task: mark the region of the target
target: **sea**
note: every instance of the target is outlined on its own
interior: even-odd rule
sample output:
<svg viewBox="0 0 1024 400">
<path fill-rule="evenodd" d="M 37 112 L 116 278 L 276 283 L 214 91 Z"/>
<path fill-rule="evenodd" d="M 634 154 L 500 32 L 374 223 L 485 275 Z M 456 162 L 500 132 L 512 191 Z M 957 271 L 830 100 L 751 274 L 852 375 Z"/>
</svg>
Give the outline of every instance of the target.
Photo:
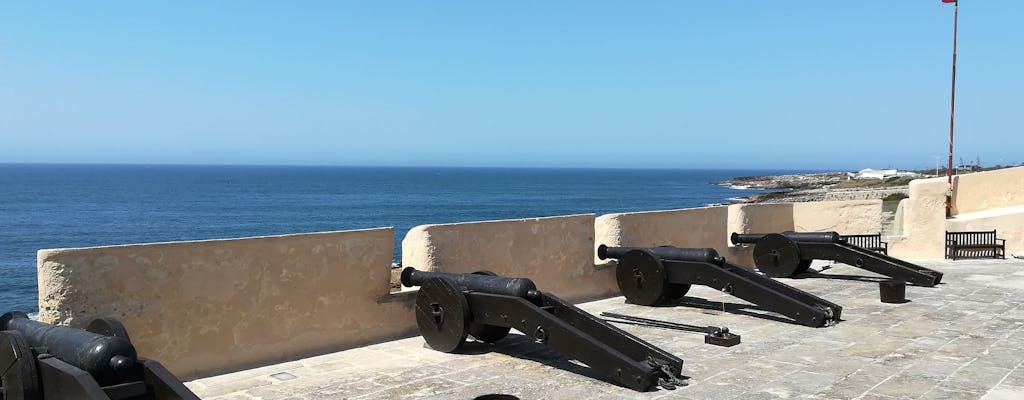
<svg viewBox="0 0 1024 400">
<path fill-rule="evenodd" d="M 37 313 L 36 251 L 42 249 L 241 237 L 384 227 L 394 227 L 396 236 L 395 262 L 400 261 L 400 241 L 411 227 L 424 224 L 537 217 L 590 213 L 598 214 L 697 207 L 725 203 L 763 191 L 715 184 L 726 179 L 742 176 L 811 172 L 786 170 L 463 168 L 443 167 L 237 166 L 0 164 L 0 313 L 12 310 Z"/>
</svg>

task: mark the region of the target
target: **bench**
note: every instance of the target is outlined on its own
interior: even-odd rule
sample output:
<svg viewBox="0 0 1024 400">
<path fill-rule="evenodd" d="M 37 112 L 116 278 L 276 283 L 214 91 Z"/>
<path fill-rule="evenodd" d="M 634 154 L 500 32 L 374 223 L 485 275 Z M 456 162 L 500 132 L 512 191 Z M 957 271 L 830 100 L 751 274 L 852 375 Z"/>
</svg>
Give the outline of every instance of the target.
<svg viewBox="0 0 1024 400">
<path fill-rule="evenodd" d="M 946 231 L 946 258 L 954 260 L 961 258 L 1000 258 L 1005 259 L 1005 239 L 1000 239 L 996 237 L 996 230 L 990 231 L 972 231 L 954 232 Z"/>
<path fill-rule="evenodd" d="M 841 238 L 848 244 L 874 251 L 887 255 L 887 242 L 881 241 L 881 233 L 876 234 L 841 235 Z"/>
</svg>

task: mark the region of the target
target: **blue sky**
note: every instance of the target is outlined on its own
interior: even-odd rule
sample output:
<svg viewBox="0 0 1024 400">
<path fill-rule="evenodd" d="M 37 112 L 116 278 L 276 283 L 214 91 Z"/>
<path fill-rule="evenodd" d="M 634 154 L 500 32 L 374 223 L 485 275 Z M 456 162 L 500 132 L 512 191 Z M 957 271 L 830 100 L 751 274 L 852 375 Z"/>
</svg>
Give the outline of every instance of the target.
<svg viewBox="0 0 1024 400">
<path fill-rule="evenodd" d="M 947 152 L 953 6 L 936 0 L 865 1 L 746 1 L 558 1 L 457 2 L 438 1 L 156 2 L 6 2 L 0 9 L 0 162 L 269 164 L 853 169 L 868 167 L 932 168 Z M 963 0 L 960 9 L 956 158 L 981 159 L 983 164 L 1024 163 L 1024 0 Z"/>
</svg>

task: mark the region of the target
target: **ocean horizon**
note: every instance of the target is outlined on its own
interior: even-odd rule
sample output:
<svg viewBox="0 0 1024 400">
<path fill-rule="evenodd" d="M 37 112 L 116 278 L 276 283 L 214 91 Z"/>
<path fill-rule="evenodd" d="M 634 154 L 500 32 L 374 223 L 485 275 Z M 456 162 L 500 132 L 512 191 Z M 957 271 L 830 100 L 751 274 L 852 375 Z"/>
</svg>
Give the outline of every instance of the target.
<svg viewBox="0 0 1024 400">
<path fill-rule="evenodd" d="M 727 203 L 765 190 L 715 185 L 721 181 L 741 176 L 811 173 L 815 171 L 760 169 L 664 169 L 478 167 L 291 166 L 275 165 L 0 164 L 0 277 L 0 310 L 37 311 L 36 251 L 40 249 L 101 246 L 191 240 L 203 240 L 344 230 L 395 227 L 395 261 L 400 260 L 400 241 L 414 225 L 541 217 L 591 213 L 595 214 L 688 208 Z"/>
</svg>

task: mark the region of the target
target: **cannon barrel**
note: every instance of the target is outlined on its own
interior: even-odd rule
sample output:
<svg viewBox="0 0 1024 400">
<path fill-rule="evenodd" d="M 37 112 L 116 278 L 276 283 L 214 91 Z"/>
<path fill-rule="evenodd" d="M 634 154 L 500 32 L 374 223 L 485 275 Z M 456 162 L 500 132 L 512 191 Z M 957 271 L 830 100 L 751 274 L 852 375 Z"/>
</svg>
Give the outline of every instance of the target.
<svg viewBox="0 0 1024 400">
<path fill-rule="evenodd" d="M 615 258 L 616 259 L 622 258 L 628 251 L 639 249 L 650 251 L 653 255 L 659 259 L 666 260 L 700 262 L 709 263 L 720 265 L 725 261 L 714 248 L 682 248 L 670 246 L 648 247 L 609 247 L 603 244 L 598 247 L 597 251 L 599 259 Z"/>
<path fill-rule="evenodd" d="M 101 385 L 118 383 L 133 372 L 137 362 L 137 353 L 131 342 L 121 337 L 106 336 L 71 327 L 52 325 L 32 320 L 25 314 L 20 312 L 9 312 L 0 317 L 0 330 L 11 330 L 20 332 L 31 347 L 45 348 L 47 353 L 67 363 L 88 373 Z"/>
<path fill-rule="evenodd" d="M 540 294 L 532 280 L 525 278 L 512 278 L 482 274 L 464 274 L 424 271 L 417 270 L 412 267 L 406 267 L 401 274 L 401 283 L 407 287 L 419 286 L 429 278 L 442 278 L 450 281 L 460 288 L 472 291 L 512 296 L 535 300 L 540 298 Z"/>
<path fill-rule="evenodd" d="M 798 242 L 834 243 L 838 243 L 842 241 L 841 236 L 836 232 L 831 231 L 827 232 L 783 232 L 783 235 L 792 240 Z"/>
<path fill-rule="evenodd" d="M 798 242 L 833 243 L 837 243 L 842 242 L 842 238 L 838 233 L 833 231 L 825 232 L 799 232 L 787 231 L 780 233 L 785 237 Z M 731 234 L 731 240 L 733 244 L 752 244 L 756 243 L 766 236 L 766 234 L 741 234 L 735 232 Z"/>
<path fill-rule="evenodd" d="M 731 235 L 731 240 L 733 244 L 753 244 L 762 239 L 767 234 L 741 234 L 734 231 Z"/>
</svg>

